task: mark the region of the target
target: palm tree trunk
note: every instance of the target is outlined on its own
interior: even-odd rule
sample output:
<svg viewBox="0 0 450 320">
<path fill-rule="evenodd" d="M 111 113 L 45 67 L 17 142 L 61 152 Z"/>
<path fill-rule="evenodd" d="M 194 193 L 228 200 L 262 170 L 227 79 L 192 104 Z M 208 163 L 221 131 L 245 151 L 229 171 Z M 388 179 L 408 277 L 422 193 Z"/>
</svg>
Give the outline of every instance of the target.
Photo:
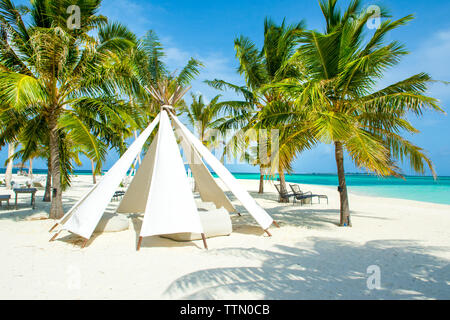
<svg viewBox="0 0 450 320">
<path fill-rule="evenodd" d="M 95 169 L 95 165 L 93 160 L 91 158 L 90 162 L 91 160 L 92 175 L 93 180 L 93 184 L 96 184 L 96 180 Z"/>
<path fill-rule="evenodd" d="M 50 213 L 50 218 L 55 219 L 60 219 L 64 215 L 62 203 L 61 173 L 59 149 L 59 134 L 57 124 L 57 120 L 55 116 L 52 116 L 52 118 L 49 122 L 50 132 L 50 148 L 51 160 L 52 182 L 52 195 Z"/>
<path fill-rule="evenodd" d="M 33 166 L 33 161 L 31 158 L 29 161 L 29 169 L 28 174 L 29 178 L 33 178 L 33 169 L 32 164 Z"/>
<path fill-rule="evenodd" d="M 14 165 L 13 161 L 12 156 L 14 153 L 15 149 L 14 144 L 10 143 L 9 145 L 8 143 L 8 156 L 9 160 L 7 166 L 5 174 L 5 179 L 6 189 L 10 190 L 12 186 L 11 185 L 12 177 L 13 165 Z"/>
<path fill-rule="evenodd" d="M 264 170 L 262 166 L 260 166 L 260 175 L 259 190 L 259 194 L 263 194 L 264 192 Z"/>
<path fill-rule="evenodd" d="M 51 161 L 49 158 L 47 162 L 48 169 L 46 181 L 45 191 L 43 201 L 46 202 L 50 202 L 51 200 L 51 180 L 52 182 L 51 175 L 52 171 L 51 170 Z"/>
<path fill-rule="evenodd" d="M 284 172 L 282 168 L 280 168 L 279 171 L 280 183 L 280 187 L 281 193 L 287 193 L 287 189 L 286 184 Z M 280 197 L 278 202 L 285 203 L 289 202 L 289 198 L 282 198 Z"/>
<path fill-rule="evenodd" d="M 340 194 L 340 226 L 345 226 L 352 227 L 351 223 L 349 205 L 348 195 L 345 177 L 344 163 L 343 152 L 343 146 L 341 142 L 335 142 L 335 155 L 339 182 L 339 186 L 338 190 Z"/>
</svg>

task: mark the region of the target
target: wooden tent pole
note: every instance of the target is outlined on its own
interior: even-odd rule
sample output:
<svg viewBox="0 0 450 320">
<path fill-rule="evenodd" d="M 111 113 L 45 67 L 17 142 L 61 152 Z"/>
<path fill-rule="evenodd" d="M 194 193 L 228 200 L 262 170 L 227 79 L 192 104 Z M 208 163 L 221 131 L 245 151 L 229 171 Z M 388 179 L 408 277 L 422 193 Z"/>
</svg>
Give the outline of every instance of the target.
<svg viewBox="0 0 450 320">
<path fill-rule="evenodd" d="M 143 237 L 141 236 L 140 235 L 137 246 L 137 251 L 139 251 L 142 243 Z"/>
<path fill-rule="evenodd" d="M 57 233 L 53 235 L 53 237 L 48 241 L 50 242 L 54 241 L 61 231 L 58 231 Z"/>
<path fill-rule="evenodd" d="M 58 223 L 57 223 L 48 231 L 51 232 L 58 226 Z"/>
<path fill-rule="evenodd" d="M 89 239 L 84 239 L 85 241 L 83 243 L 81 248 L 85 248 L 86 245 Z"/>
<path fill-rule="evenodd" d="M 270 238 L 272 236 L 270 232 L 269 232 L 267 228 L 266 230 L 264 230 L 267 234 Z"/>
<path fill-rule="evenodd" d="M 201 233 L 202 238 L 205 249 L 208 250 L 207 242 L 206 241 L 206 237 L 204 233 Z"/>
</svg>

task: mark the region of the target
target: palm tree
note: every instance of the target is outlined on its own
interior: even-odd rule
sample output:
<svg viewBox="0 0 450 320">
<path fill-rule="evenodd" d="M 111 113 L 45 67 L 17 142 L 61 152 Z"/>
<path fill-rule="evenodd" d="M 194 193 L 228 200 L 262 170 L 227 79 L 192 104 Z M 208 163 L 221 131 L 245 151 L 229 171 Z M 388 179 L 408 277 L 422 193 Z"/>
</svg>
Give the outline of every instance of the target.
<svg viewBox="0 0 450 320">
<path fill-rule="evenodd" d="M 384 176 L 391 175 L 400 176 L 399 170 L 395 164 L 396 160 L 408 159 L 415 172 L 423 173 L 427 164 L 434 176 L 435 174 L 431 161 L 419 147 L 402 137 L 401 132 L 412 133 L 418 132 L 405 117 L 411 113 L 419 116 L 427 108 L 442 112 L 437 100 L 425 95 L 428 86 L 432 81 L 431 77 L 424 73 L 415 75 L 377 91 L 372 90 L 378 80 L 382 79 L 385 71 L 389 68 L 395 66 L 407 52 L 402 45 L 395 41 L 386 44 L 384 40 L 389 32 L 409 22 L 413 17 L 407 16 L 398 20 L 385 20 L 375 32 L 367 40 L 364 33 L 365 26 L 372 13 L 364 11 L 360 0 L 353 0 L 342 15 L 337 6 L 337 0 L 319 1 L 326 23 L 326 29 L 324 33 L 316 31 L 304 31 L 299 39 L 301 46 L 289 63 L 298 70 L 298 75 L 271 87 L 271 89 L 278 88 L 280 92 L 293 99 L 297 110 L 287 114 L 272 115 L 272 121 L 277 122 L 290 123 L 292 127 L 298 124 L 297 119 L 307 116 L 307 121 L 302 123 L 304 128 L 310 131 L 318 141 L 334 144 L 339 183 L 340 205 L 340 226 L 351 226 L 348 198 L 344 167 L 344 149 L 348 152 L 357 166 Z M 386 12 L 382 12 L 382 16 L 387 17 Z"/>
<path fill-rule="evenodd" d="M 99 153 L 98 142 L 92 128 L 84 122 L 84 115 L 94 112 L 102 119 L 113 121 L 110 126 L 119 125 L 125 121 L 133 121 L 126 112 L 120 112 L 120 103 L 114 97 L 120 77 L 116 67 L 118 59 L 117 52 L 134 45 L 135 36 L 124 27 L 118 24 L 106 25 L 106 18 L 96 14 L 102 0 L 88 0 L 78 3 L 81 13 L 81 23 L 78 29 L 69 29 L 66 22 L 69 15 L 66 10 L 72 3 L 67 0 L 44 0 L 31 2 L 29 8 L 17 7 L 9 0 L 0 0 L 0 20 L 2 27 L 2 35 L 0 49 L 0 93 L 2 105 L 10 105 L 20 112 L 25 112 L 29 109 L 37 109 L 48 127 L 49 147 L 51 162 L 53 195 L 50 213 L 50 218 L 59 218 L 63 215 L 62 202 L 62 174 L 69 172 L 64 170 L 65 161 L 60 160 L 66 150 L 60 138 L 65 135 L 61 130 L 71 130 L 76 137 L 92 144 L 94 153 Z M 29 24 L 25 24 L 22 13 L 29 13 Z M 90 35 L 95 31 L 99 31 L 96 38 Z"/>
<path fill-rule="evenodd" d="M 303 151 L 311 149 L 317 142 L 317 140 L 308 128 L 308 114 L 296 112 L 295 121 L 283 121 L 282 115 L 291 114 L 296 111 L 295 105 L 287 99 L 282 100 L 273 101 L 266 105 L 258 114 L 253 123 L 253 127 L 257 129 L 262 128 L 273 130 L 277 130 L 277 146 L 272 145 L 265 148 L 271 151 L 266 154 L 270 159 L 269 173 L 272 175 L 281 167 L 289 173 L 293 172 L 292 164 L 295 160 Z M 280 185 L 286 184 L 284 175 L 280 175 Z M 272 139 L 267 139 L 268 142 L 273 144 Z"/>
<path fill-rule="evenodd" d="M 150 30 L 139 40 L 136 45 L 127 51 L 122 53 L 121 61 L 127 68 L 132 67 L 130 74 L 128 85 L 126 90 L 129 97 L 129 101 L 136 112 L 134 116 L 136 126 L 132 129 L 135 131 L 144 129 L 156 116 L 159 112 L 162 104 L 168 104 L 177 109 L 183 108 L 187 105 L 184 100 L 180 99 L 190 88 L 189 86 L 193 79 L 199 75 L 200 69 L 204 65 L 199 61 L 191 57 L 186 65 L 178 72 L 170 72 L 168 67 L 164 61 L 165 54 L 163 46 L 154 31 Z M 145 149 L 149 146 L 150 140 L 144 148 Z"/>
<path fill-rule="evenodd" d="M 260 111 L 267 105 L 275 101 L 279 102 L 284 100 L 282 96 L 274 90 L 266 90 L 262 94 L 261 89 L 270 84 L 275 83 L 290 76 L 295 69 L 291 68 L 287 63 L 291 58 L 295 52 L 298 35 L 304 28 L 303 21 L 295 25 L 287 26 L 284 20 L 281 25 L 277 25 L 271 20 L 266 18 L 264 24 L 264 44 L 260 51 L 248 37 L 241 36 L 235 39 L 235 45 L 236 57 L 239 62 L 238 72 L 244 76 L 246 85 L 242 87 L 231 84 L 221 80 L 208 81 L 210 85 L 218 89 L 230 89 L 240 94 L 244 97 L 244 101 L 240 101 L 240 105 L 247 104 L 247 107 L 253 109 L 253 117 L 247 117 L 247 128 L 251 127 L 256 120 L 257 114 Z M 290 166 L 285 166 L 286 162 L 280 161 L 280 167 L 276 168 L 280 176 L 281 186 L 282 190 L 286 191 L 286 186 L 284 176 L 284 171 Z M 260 165 L 260 184 L 259 191 L 263 194 L 263 185 L 265 169 L 268 165 L 259 159 L 256 163 Z M 238 117 L 239 124 L 242 124 L 243 117 Z M 239 102 L 233 101 L 229 103 L 237 104 Z M 247 112 L 243 113 L 247 116 Z"/>
<path fill-rule="evenodd" d="M 218 102 L 220 95 L 215 96 L 207 105 L 204 101 L 203 95 L 199 95 L 191 94 L 192 100 L 193 100 L 190 106 L 181 106 L 180 113 L 185 115 L 189 123 L 197 132 L 200 140 L 205 146 L 210 147 L 215 141 L 216 136 L 215 131 L 220 124 L 222 123 L 223 119 L 221 112 L 223 109 L 223 105 Z"/>
<path fill-rule="evenodd" d="M 79 121 L 74 124 L 69 120 L 67 122 L 66 117 L 62 117 L 61 122 L 62 126 L 60 140 L 60 145 L 62 181 L 63 189 L 70 185 L 70 176 L 73 172 L 72 160 L 78 165 L 82 165 L 79 159 L 80 154 L 86 155 L 91 161 L 95 173 L 99 172 L 105 159 L 107 150 L 107 146 L 114 148 L 120 153 L 124 150 L 122 139 L 116 139 L 128 131 L 122 126 L 110 126 L 109 118 L 101 120 L 94 107 L 90 113 L 86 112 L 78 114 L 81 110 L 74 107 L 73 111 L 80 120 L 90 128 L 88 133 L 81 135 L 75 133 L 83 131 L 83 127 L 79 127 Z M 47 175 L 46 190 L 43 200 L 47 202 L 51 201 L 51 171 L 49 157 L 50 157 L 48 128 L 44 118 L 38 114 L 29 114 L 25 116 L 12 110 L 0 113 L 0 121 L 4 122 L 8 120 L 8 125 L 2 126 L 3 130 L 0 133 L 0 143 L 5 143 L 10 140 L 13 139 L 19 142 L 21 148 L 13 155 L 11 159 L 20 159 L 24 161 L 37 158 L 41 158 L 48 161 L 49 170 Z M 121 117 L 118 112 L 115 117 Z M 129 112 L 132 110 L 124 110 Z"/>
</svg>

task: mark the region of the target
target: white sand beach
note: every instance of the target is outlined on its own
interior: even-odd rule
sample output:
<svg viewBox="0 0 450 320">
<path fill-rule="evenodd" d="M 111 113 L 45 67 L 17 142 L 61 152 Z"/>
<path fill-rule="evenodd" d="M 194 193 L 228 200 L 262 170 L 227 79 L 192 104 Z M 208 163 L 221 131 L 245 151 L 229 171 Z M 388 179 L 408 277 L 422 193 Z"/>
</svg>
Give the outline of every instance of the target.
<svg viewBox="0 0 450 320">
<path fill-rule="evenodd" d="M 306 190 L 329 196 L 329 204 L 324 203 L 304 206 L 278 203 L 274 186 L 267 181 L 265 195 L 257 195 L 258 180 L 239 180 L 278 223 L 281 228 L 271 227 L 272 237 L 265 236 L 250 215 L 232 216 L 233 232 L 231 236 L 208 239 L 209 250 L 204 250 L 201 241 L 187 242 L 176 242 L 158 237 L 144 238 L 140 252 L 135 251 L 140 223 L 139 218 L 130 218 L 130 229 L 122 232 L 95 234 L 84 249 L 80 248 L 81 241 L 77 236 L 64 233 L 54 242 L 49 242 L 51 235 L 48 231 L 55 221 L 45 219 L 50 204 L 42 202 L 43 190 L 38 191 L 35 211 L 29 207 L 29 196 L 21 195 L 19 211 L 0 209 L 0 299 L 323 299 L 450 299 L 450 206 L 395 199 L 379 198 L 350 194 L 353 228 L 340 228 L 338 193 L 332 188 L 317 186 L 301 186 Z M 91 176 L 78 176 L 73 179 L 73 186 L 63 195 L 66 212 L 91 185 Z M 381 288 L 372 290 L 367 288 L 367 267 L 377 265 L 381 273 Z M 113 211 L 119 202 L 112 202 L 108 210 Z M 231 195 L 227 193 L 238 208 L 243 208 Z M 6 190 L 1 187 L 0 194 L 6 194 Z"/>
</svg>

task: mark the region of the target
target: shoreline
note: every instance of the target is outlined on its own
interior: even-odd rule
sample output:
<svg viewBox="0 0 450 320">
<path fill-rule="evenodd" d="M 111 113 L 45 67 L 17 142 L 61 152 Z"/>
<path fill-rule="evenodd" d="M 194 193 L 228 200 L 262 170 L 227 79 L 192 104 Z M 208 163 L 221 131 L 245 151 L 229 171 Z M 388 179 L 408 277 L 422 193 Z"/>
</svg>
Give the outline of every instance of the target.
<svg viewBox="0 0 450 320">
<path fill-rule="evenodd" d="M 392 196 L 388 196 L 385 194 L 379 193 L 379 190 L 373 190 L 377 188 L 382 188 L 391 187 L 391 185 L 368 185 L 366 186 L 352 185 L 347 184 L 348 192 L 356 195 L 365 196 L 373 198 L 390 199 L 405 200 L 422 203 L 429 204 L 450 205 L 450 185 L 448 190 L 445 194 L 446 196 L 448 191 L 448 200 L 442 201 L 435 201 L 411 199 L 410 197 Z M 289 181 L 289 177 L 287 175 L 286 183 L 299 184 L 301 185 L 315 187 L 315 186 L 327 188 L 334 192 L 336 187 L 332 185 L 317 184 L 305 182 Z M 250 179 L 239 177 L 239 173 L 231 173 L 240 181 L 248 180 L 253 181 L 259 181 L 259 178 L 250 178 Z M 13 179 L 24 181 L 30 178 L 26 176 L 20 176 L 14 173 Z M 419 189 L 424 186 L 418 185 L 397 185 L 400 187 Z M 84 177 L 92 177 L 92 174 L 73 174 L 71 178 Z M 36 173 L 32 176 L 42 178 L 40 179 L 46 178 L 46 174 L 42 173 Z M 277 183 L 276 179 L 269 179 L 264 182 L 270 184 Z M 323 175 L 324 176 L 331 176 L 336 177 L 336 175 L 321 174 L 317 174 L 317 176 Z M 367 190 L 357 190 L 365 188 L 372 188 L 372 192 Z M 3 172 L 0 176 L 0 180 L 4 181 L 4 175 Z M 248 174 L 260 175 L 257 173 L 245 173 Z M 304 176 L 304 174 L 293 174 L 300 176 Z M 97 179 L 99 179 L 103 176 L 97 175 Z"/>
<path fill-rule="evenodd" d="M 424 201 L 416 200 L 401 198 L 394 197 L 378 196 L 380 195 L 367 194 L 349 189 L 348 191 L 349 195 L 372 198 L 374 201 L 375 199 L 382 200 L 390 200 L 405 201 L 410 202 L 413 204 L 432 205 L 443 206 L 443 208 L 448 208 L 450 211 L 450 204 L 441 203 Z M 301 184 L 306 187 L 310 186 L 313 188 L 319 187 L 322 188 L 327 189 L 331 192 L 330 193 L 334 192 L 338 193 L 337 192 L 335 187 L 320 185 L 305 184 Z M 350 204 L 350 209 L 351 207 L 351 202 Z"/>
</svg>

